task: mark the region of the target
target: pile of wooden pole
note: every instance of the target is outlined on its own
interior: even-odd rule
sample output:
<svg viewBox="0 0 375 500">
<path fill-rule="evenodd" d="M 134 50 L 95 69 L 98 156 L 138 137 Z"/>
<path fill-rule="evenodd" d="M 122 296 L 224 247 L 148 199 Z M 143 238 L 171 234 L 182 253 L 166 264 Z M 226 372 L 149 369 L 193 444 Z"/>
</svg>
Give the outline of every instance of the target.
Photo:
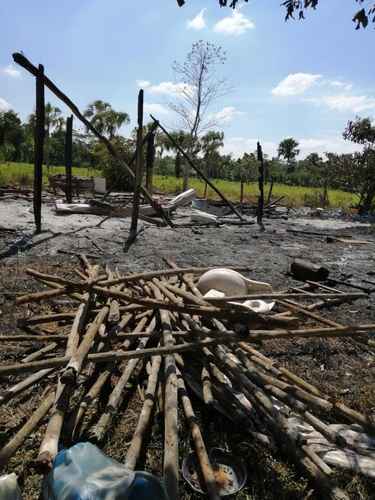
<svg viewBox="0 0 375 500">
<path fill-rule="evenodd" d="M 41 422 L 47 421 L 35 466 L 43 472 L 49 471 L 61 443 L 72 444 L 84 435 L 98 443 L 103 441 L 127 394 L 129 381 L 146 377 L 146 392 L 137 425 L 124 461 L 130 469 L 136 468 L 153 416 L 156 399 L 164 416 L 164 479 L 170 499 L 179 499 L 179 460 L 178 409 L 180 404 L 189 427 L 203 478 L 209 498 L 219 498 L 215 477 L 200 425 L 196 419 L 191 397 L 192 392 L 212 409 L 242 426 L 244 438 L 273 450 L 277 447 L 287 454 L 312 477 L 327 497 L 346 498 L 345 493 L 336 486 L 333 470 L 313 449 L 290 430 L 288 415 L 297 415 L 334 446 L 362 452 L 330 429 L 332 423 L 355 424 L 366 433 L 375 433 L 375 424 L 371 418 L 344 405 L 259 352 L 261 341 L 290 338 L 347 337 L 366 344 L 368 333 L 375 330 L 375 324 L 346 326 L 320 316 L 317 309 L 364 297 L 364 293 L 345 293 L 311 281 L 300 288 L 273 293 L 208 300 L 202 296 L 196 286 L 197 277 L 209 268 L 179 268 L 168 260 L 169 269 L 124 275 L 108 268 L 103 271 L 82 255 L 83 268 L 76 270 L 77 278 L 70 279 L 29 269 L 27 274 L 47 287 L 41 291 L 18 297 L 16 305 L 58 302 L 61 296 L 68 296 L 74 306 L 71 310 L 31 316 L 19 321 L 19 327 L 27 333 L 0 336 L 1 344 L 16 342 L 22 345 L 38 345 L 36 351 L 15 363 L 0 364 L 0 381 L 5 389 L 0 394 L 0 405 L 11 404 L 13 398 L 42 384 L 45 392 L 40 404 L 24 425 L 0 451 L 0 467 L 4 466 Z M 275 309 L 270 315 L 261 315 L 235 306 L 232 301 L 248 298 L 271 299 L 277 303 Z M 96 403 L 109 384 L 110 392 L 106 405 L 99 411 Z M 89 429 L 86 417 L 90 414 Z"/>
</svg>

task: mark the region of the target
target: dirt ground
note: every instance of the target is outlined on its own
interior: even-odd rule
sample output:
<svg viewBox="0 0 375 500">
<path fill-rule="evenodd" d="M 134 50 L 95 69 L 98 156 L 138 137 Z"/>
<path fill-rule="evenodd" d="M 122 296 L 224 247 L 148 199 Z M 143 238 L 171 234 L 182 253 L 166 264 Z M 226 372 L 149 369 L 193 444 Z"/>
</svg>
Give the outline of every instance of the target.
<svg viewBox="0 0 375 500">
<path fill-rule="evenodd" d="M 102 264 L 110 264 L 124 273 L 166 268 L 163 258 L 171 258 L 180 266 L 219 266 L 232 265 L 249 267 L 248 277 L 270 282 L 276 291 L 301 284 L 287 274 L 291 261 L 298 256 L 325 265 L 330 271 L 330 276 L 375 291 L 375 230 L 370 225 L 308 217 L 266 220 L 264 233 L 256 225 L 242 226 L 225 225 L 217 228 L 158 228 L 143 221 L 144 230 L 127 253 L 123 253 L 123 245 L 129 231 L 129 219 L 111 219 L 103 222 L 103 217 L 78 215 L 59 217 L 54 215 L 50 205 L 44 208 L 44 229 L 55 233 L 54 237 L 43 243 L 27 249 L 33 231 L 31 205 L 27 200 L 0 201 L 0 226 L 17 230 L 17 234 L 0 230 L 0 334 L 21 333 L 16 326 L 17 319 L 33 312 L 42 313 L 40 305 L 14 307 L 14 296 L 39 289 L 35 282 L 26 277 L 25 268 L 30 267 L 53 274 L 71 275 L 78 262 L 76 256 L 64 254 L 59 251 L 94 254 Z M 368 347 L 348 339 L 304 339 L 295 341 L 275 341 L 264 343 L 260 349 L 265 354 L 348 405 L 375 417 L 375 375 L 374 352 Z M 248 483 L 236 499 L 289 499 L 320 498 L 306 478 L 280 455 L 271 455 L 254 444 L 244 433 L 233 430 L 223 418 L 205 414 L 203 407 L 199 416 L 210 444 L 229 447 L 233 453 L 242 456 L 248 466 Z M 123 460 L 142 404 L 141 393 L 134 382 L 102 447 L 106 453 L 119 461 Z M 52 380 L 46 380 L 30 394 L 23 394 L 0 408 L 0 446 L 7 442 L 25 421 L 41 399 L 45 388 Z M 30 466 L 37 453 L 44 426 L 41 426 L 11 460 L 6 470 L 18 473 L 26 499 L 37 499 L 40 493 L 41 478 Z M 367 297 L 339 307 L 321 311 L 321 315 L 346 324 L 370 323 L 375 319 L 374 292 Z M 156 413 L 150 438 L 140 466 L 160 475 L 163 443 L 161 420 Z M 339 481 L 353 499 L 375 499 L 375 484 L 348 474 L 340 474 Z M 18 346 L 12 344 L 2 345 L 1 358 L 4 362 L 16 361 L 36 349 L 31 343 Z M 355 240 L 367 240 L 368 244 L 329 243 L 325 236 L 297 234 L 289 230 L 303 230 L 339 236 L 350 236 Z M 184 421 L 181 415 L 179 434 L 181 438 L 181 458 L 192 448 Z M 203 498 L 193 492 L 181 479 L 182 499 Z M 5 390 L 8 384 L 18 381 L 17 376 L 0 379 L 0 391 Z M 25 251 L 14 252 L 15 241 Z M 70 304 L 60 304 L 58 311 L 64 311 Z M 359 291 L 343 286 L 337 286 L 344 291 Z M 45 232 L 39 238 L 43 239 L 53 233 Z M 201 408 L 200 403 L 193 399 L 194 406 Z"/>
</svg>

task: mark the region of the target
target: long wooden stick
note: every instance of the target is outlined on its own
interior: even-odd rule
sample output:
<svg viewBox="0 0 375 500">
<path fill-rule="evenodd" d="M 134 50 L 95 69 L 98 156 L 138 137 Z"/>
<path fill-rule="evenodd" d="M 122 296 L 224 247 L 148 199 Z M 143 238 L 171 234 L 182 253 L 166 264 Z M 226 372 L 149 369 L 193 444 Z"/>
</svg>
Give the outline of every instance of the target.
<svg viewBox="0 0 375 500">
<path fill-rule="evenodd" d="M 179 477 L 178 454 L 179 450 L 178 443 L 178 387 L 175 358 L 171 353 L 164 358 L 164 459 L 163 468 L 166 487 L 169 497 L 175 499 L 179 499 L 179 490 L 178 483 Z M 163 343 L 166 349 L 175 347 L 175 342 L 171 333 L 171 320 L 170 313 L 164 309 L 159 310 L 163 335 Z M 156 299 L 160 301 L 163 299 L 161 292 L 156 283 L 151 286 Z"/>
<path fill-rule="evenodd" d="M 34 412 L 28 420 L 24 425 L 10 441 L 1 449 L 0 454 L 0 467 L 3 467 L 16 452 L 26 439 L 33 431 L 38 425 L 48 412 L 54 401 L 55 395 L 52 391 L 47 397 L 45 397 L 40 405 Z"/>
<path fill-rule="evenodd" d="M 57 346 L 57 344 L 55 343 L 51 343 L 25 357 L 21 362 L 24 363 L 30 362 L 38 359 L 43 357 L 46 354 L 50 352 L 54 351 Z"/>
<path fill-rule="evenodd" d="M 46 300 L 66 294 L 70 291 L 65 287 L 61 288 L 39 292 L 27 294 L 17 298 L 16 301 L 16 305 L 20 305 L 25 303 L 38 302 L 46 299 Z"/>
<path fill-rule="evenodd" d="M 126 364 L 120 377 L 110 395 L 105 409 L 99 420 L 93 429 L 91 430 L 90 435 L 97 441 L 102 441 L 112 421 L 114 415 L 124 398 L 124 390 L 139 362 L 139 358 L 133 358 Z M 135 352 L 142 351 L 147 342 L 148 339 L 142 339 L 140 342 L 138 347 Z M 142 329 L 149 320 L 149 318 L 145 317 L 138 323 L 137 328 Z M 150 333 L 154 331 L 156 322 L 154 317 L 148 327 L 148 332 Z"/>
<path fill-rule="evenodd" d="M 89 352 L 91 345 L 101 326 L 107 317 L 109 310 L 109 306 L 104 306 L 95 319 L 90 325 L 78 348 L 72 348 L 73 353 L 70 360 L 61 376 L 62 382 L 72 384 L 76 379 Z M 68 349 L 69 347 L 69 341 L 73 338 L 70 336 L 68 343 Z"/>
<path fill-rule="evenodd" d="M 53 411 L 47 426 L 45 434 L 41 444 L 36 462 L 36 466 L 44 472 L 51 470 L 53 461 L 58 452 L 59 441 L 65 415 L 71 394 L 74 389 L 74 385 L 65 385 L 60 375 L 58 382 L 55 397 Z M 91 304 L 91 291 L 84 294 L 85 302 L 81 303 L 78 309 L 70 332 L 65 351 L 65 358 L 69 361 L 76 351 L 78 346 L 80 335 L 83 329 Z M 88 284 L 97 277 L 99 267 L 90 267 L 88 270 L 89 275 Z M 31 363 L 24 363 L 26 365 Z"/>
<path fill-rule="evenodd" d="M 152 412 L 155 403 L 156 391 L 158 384 L 158 376 L 162 360 L 161 356 L 155 356 L 152 360 L 152 365 L 150 374 L 148 380 L 144 403 L 141 411 L 136 429 L 134 432 L 132 440 L 125 459 L 125 466 L 131 470 L 135 469 L 142 447 L 143 440 L 147 429 L 148 428 Z"/>
<path fill-rule="evenodd" d="M 55 368 L 46 368 L 48 369 L 43 369 L 32 374 L 20 382 L 14 385 L 7 389 L 4 393 L 0 394 L 0 405 L 8 401 L 22 392 L 31 387 L 37 382 L 53 372 Z"/>
<path fill-rule="evenodd" d="M 323 293 L 319 293 L 308 295 L 301 293 L 262 293 L 260 292 L 251 294 L 234 296 L 218 297 L 205 297 L 206 301 L 214 304 L 225 303 L 233 301 L 255 300 L 260 299 L 270 299 L 275 300 L 279 299 L 300 298 L 306 299 L 321 298 L 327 299 L 336 298 L 344 298 L 342 294 L 329 293 L 331 294 Z M 345 298 L 350 299 L 361 298 L 369 296 L 364 293 L 345 293 Z"/>
<path fill-rule="evenodd" d="M 119 350 L 87 355 L 87 359 L 96 363 L 102 363 L 107 361 L 124 360 L 138 358 L 143 358 L 154 355 L 164 355 L 191 351 L 209 345 L 239 343 L 244 340 L 234 336 L 235 332 L 227 331 L 233 335 L 228 335 L 227 342 L 224 336 L 201 341 L 188 343 L 172 347 L 161 347 L 125 352 Z M 364 333 L 375 330 L 375 324 L 361 325 L 357 327 L 333 328 L 321 328 L 302 330 L 252 330 L 247 340 L 263 341 L 281 338 L 290 338 L 295 337 L 299 338 L 312 337 L 332 337 L 347 336 Z M 70 357 L 64 356 L 41 361 L 36 361 L 28 363 L 16 363 L 3 366 L 0 366 L 0 376 L 36 371 L 45 368 L 54 368 L 63 366 L 69 361 Z M 209 334 L 213 334 L 216 332 L 208 330 Z"/>
<path fill-rule="evenodd" d="M 21 328 L 25 326 L 41 324 L 73 320 L 75 316 L 75 312 L 65 312 L 63 313 L 59 313 L 44 315 L 39 315 L 24 319 L 23 317 L 17 321 L 17 325 Z"/>
<path fill-rule="evenodd" d="M 219 500 L 220 498 L 218 493 L 214 474 L 208 455 L 200 427 L 197 423 L 195 413 L 189 397 L 187 393 L 185 384 L 180 372 L 178 370 L 178 382 L 179 396 L 181 400 L 185 415 L 194 443 L 197 456 L 204 481 L 206 486 L 208 497 L 213 500 Z"/>
<path fill-rule="evenodd" d="M 148 271 L 140 273 L 135 273 L 111 280 L 101 281 L 99 286 L 111 286 L 119 284 L 124 283 L 142 280 L 149 281 L 156 277 L 163 276 L 170 276 L 186 274 L 203 274 L 203 273 L 220 266 L 214 267 L 198 267 L 178 268 L 168 269 L 153 271 Z M 224 264 L 220 267 L 224 267 L 233 270 L 246 272 L 252 270 L 252 268 L 245 266 L 229 266 Z"/>
</svg>

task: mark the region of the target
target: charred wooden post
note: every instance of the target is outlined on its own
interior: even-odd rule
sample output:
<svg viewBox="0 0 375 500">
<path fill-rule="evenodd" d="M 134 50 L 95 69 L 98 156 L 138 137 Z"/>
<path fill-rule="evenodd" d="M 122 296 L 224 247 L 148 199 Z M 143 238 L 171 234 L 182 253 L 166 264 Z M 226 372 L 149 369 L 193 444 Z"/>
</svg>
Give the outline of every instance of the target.
<svg viewBox="0 0 375 500">
<path fill-rule="evenodd" d="M 65 158 L 66 180 L 66 197 L 67 203 L 72 203 L 72 143 L 73 121 L 73 115 L 67 118 L 66 123 L 65 146 Z"/>
<path fill-rule="evenodd" d="M 241 171 L 240 188 L 240 208 L 242 214 L 243 208 L 244 190 L 244 180 L 242 172 Z"/>
<path fill-rule="evenodd" d="M 153 174 L 155 155 L 155 132 L 152 132 L 148 137 L 147 142 L 146 165 L 146 188 L 148 192 L 152 194 L 153 188 Z"/>
<path fill-rule="evenodd" d="M 274 180 L 272 176 L 270 180 L 270 185 L 267 200 L 267 208 L 270 205 L 272 196 L 273 188 L 274 184 Z"/>
<path fill-rule="evenodd" d="M 141 186 L 143 174 L 143 115 L 144 93 L 142 89 L 140 89 L 138 97 L 138 119 L 137 142 L 137 151 L 136 166 L 135 179 L 133 203 L 132 217 L 129 236 L 125 246 L 125 250 L 133 243 L 137 236 L 138 221 L 139 215 L 139 209 L 141 190 Z"/>
<path fill-rule="evenodd" d="M 44 69 L 43 65 L 39 65 L 36 77 L 36 116 L 35 139 L 34 171 L 34 193 L 33 204 L 35 225 L 37 234 L 41 233 L 41 217 L 42 195 L 43 163 L 44 138 L 45 134 L 45 109 L 44 86 Z"/>
<path fill-rule="evenodd" d="M 257 146 L 257 158 L 259 162 L 259 176 L 258 180 L 260 195 L 258 200 L 257 221 L 258 225 L 260 226 L 261 230 L 264 230 L 263 220 L 264 202 L 264 162 L 262 148 L 260 143 L 258 141 Z"/>
</svg>

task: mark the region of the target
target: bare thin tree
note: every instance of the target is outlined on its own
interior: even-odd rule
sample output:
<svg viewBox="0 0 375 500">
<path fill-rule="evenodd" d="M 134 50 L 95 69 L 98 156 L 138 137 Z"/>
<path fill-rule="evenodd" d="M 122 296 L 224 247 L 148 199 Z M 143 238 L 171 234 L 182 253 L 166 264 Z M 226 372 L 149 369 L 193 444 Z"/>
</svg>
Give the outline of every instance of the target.
<svg viewBox="0 0 375 500">
<path fill-rule="evenodd" d="M 212 105 L 229 91 L 228 81 L 219 74 L 218 70 L 226 61 L 226 55 L 221 46 L 200 40 L 194 43 L 191 50 L 183 63 L 175 61 L 172 66 L 175 74 L 177 92 L 176 97 L 169 105 L 170 109 L 176 113 L 179 118 L 179 127 L 188 133 L 191 139 L 189 150 L 190 154 L 194 154 L 198 143 L 197 139 L 201 133 L 219 124 L 212 110 Z M 188 166 L 184 170 L 184 190 L 188 187 Z"/>
</svg>

